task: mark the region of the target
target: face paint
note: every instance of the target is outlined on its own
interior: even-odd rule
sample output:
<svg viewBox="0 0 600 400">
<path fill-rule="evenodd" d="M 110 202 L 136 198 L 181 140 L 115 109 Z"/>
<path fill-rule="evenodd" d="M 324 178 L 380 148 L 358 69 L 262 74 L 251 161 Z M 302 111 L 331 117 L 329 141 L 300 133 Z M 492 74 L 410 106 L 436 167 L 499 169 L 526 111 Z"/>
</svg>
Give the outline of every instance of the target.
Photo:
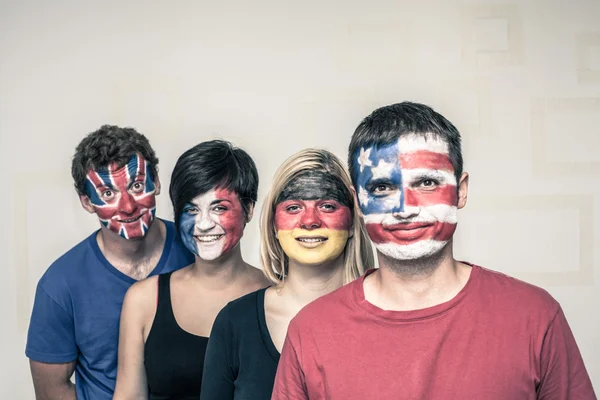
<svg viewBox="0 0 600 400">
<path fill-rule="evenodd" d="M 209 261 L 214 260 L 227 253 L 238 244 L 242 236 L 246 221 L 246 217 L 237 194 L 225 189 L 214 189 L 196 197 L 184 207 L 180 220 L 180 231 L 183 242 L 188 249 L 202 259 Z"/>
<path fill-rule="evenodd" d="M 114 162 L 107 169 L 97 170 L 90 170 L 87 175 L 85 191 L 101 223 L 109 229 L 126 239 L 141 238 L 146 234 L 154 218 L 155 212 L 155 194 L 156 188 L 149 164 L 140 154 L 134 154 L 126 165 L 120 168 Z"/>
<path fill-rule="evenodd" d="M 279 196 L 275 211 L 275 226 L 279 242 L 288 258 L 304 265 L 317 265 L 334 260 L 342 254 L 346 245 L 352 225 L 352 216 L 348 203 L 349 193 L 344 196 L 345 187 L 331 176 L 320 172 L 309 171 L 293 179 Z"/>
<path fill-rule="evenodd" d="M 457 224 L 457 185 L 453 167 L 448 156 L 448 144 L 440 138 L 427 138 L 417 135 L 404 135 L 396 142 L 388 146 L 361 148 L 356 152 L 356 162 L 352 168 L 356 179 L 359 204 L 364 217 L 368 233 L 378 250 L 389 257 L 401 260 L 413 260 L 433 255 L 440 251 L 452 238 Z"/>
</svg>

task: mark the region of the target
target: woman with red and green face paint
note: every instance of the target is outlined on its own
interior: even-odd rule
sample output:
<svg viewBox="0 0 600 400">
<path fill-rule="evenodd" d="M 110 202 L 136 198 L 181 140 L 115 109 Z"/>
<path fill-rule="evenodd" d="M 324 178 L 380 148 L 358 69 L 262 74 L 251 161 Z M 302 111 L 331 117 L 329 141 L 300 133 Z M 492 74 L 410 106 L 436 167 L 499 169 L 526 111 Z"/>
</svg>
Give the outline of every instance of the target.
<svg viewBox="0 0 600 400">
<path fill-rule="evenodd" d="M 162 275 L 155 279 L 142 282 L 128 292 L 123 309 L 121 324 L 118 378 L 114 399 L 146 398 L 155 399 L 199 399 L 205 351 L 212 325 L 219 310 L 232 300 L 266 286 L 268 282 L 260 271 L 245 262 L 241 254 L 240 242 L 246 223 L 250 221 L 257 197 L 258 175 L 254 162 L 246 152 L 226 142 L 217 140 L 201 143 L 184 153 L 177 162 L 171 178 L 170 195 L 174 208 L 175 224 L 184 244 L 195 257 L 193 264 L 174 273 Z"/>
<path fill-rule="evenodd" d="M 373 265 L 373 257 L 370 243 L 353 197 L 349 174 L 336 156 L 326 150 L 306 149 L 289 158 L 276 172 L 264 205 L 261 221 L 261 256 L 264 272 L 273 285 L 268 288 L 259 290 L 228 304 L 218 315 L 211 334 L 206 354 L 201 396 L 201 400 L 253 400 L 270 399 L 279 357 L 289 322 L 301 308 L 313 300 L 340 287 L 356 278 Z"/>
</svg>

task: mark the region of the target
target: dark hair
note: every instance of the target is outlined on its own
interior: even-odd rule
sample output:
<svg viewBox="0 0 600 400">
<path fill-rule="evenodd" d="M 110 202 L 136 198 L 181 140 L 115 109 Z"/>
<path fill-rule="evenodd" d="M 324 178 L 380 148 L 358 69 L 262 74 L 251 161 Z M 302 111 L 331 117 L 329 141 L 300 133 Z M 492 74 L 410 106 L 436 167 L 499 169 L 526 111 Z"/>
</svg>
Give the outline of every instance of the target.
<svg viewBox="0 0 600 400">
<path fill-rule="evenodd" d="M 251 205 L 255 204 L 257 200 L 259 178 L 255 163 L 248 153 L 241 149 L 233 146 L 230 142 L 221 140 L 213 140 L 200 143 L 183 153 L 178 159 L 171 176 L 169 192 L 174 210 L 175 225 L 179 230 L 179 222 L 184 206 L 197 196 L 205 193 L 216 187 L 226 189 L 236 193 L 240 200 L 244 211 L 247 216 Z"/>
<path fill-rule="evenodd" d="M 455 175 L 458 182 L 462 174 L 463 164 L 460 133 L 454 125 L 439 113 L 435 112 L 432 108 L 422 104 L 409 102 L 403 102 L 376 109 L 359 124 L 354 133 L 349 146 L 348 163 L 353 183 L 356 183 L 356 169 L 352 167 L 356 161 L 356 153 L 361 148 L 373 146 L 379 147 L 391 144 L 397 140 L 400 136 L 408 134 L 415 134 L 427 137 L 437 136 L 447 142 L 449 149 L 449 158 L 454 168 Z"/>
<path fill-rule="evenodd" d="M 91 170 L 99 170 L 107 168 L 111 163 L 115 163 L 120 167 L 124 166 L 134 154 L 139 153 L 148 163 L 155 180 L 157 176 L 158 159 L 148 140 L 144 135 L 129 127 L 123 128 L 112 125 L 103 125 L 97 130 L 87 135 L 77 146 L 73 158 L 71 171 L 77 193 L 81 195 L 85 193 L 86 174 Z"/>
</svg>

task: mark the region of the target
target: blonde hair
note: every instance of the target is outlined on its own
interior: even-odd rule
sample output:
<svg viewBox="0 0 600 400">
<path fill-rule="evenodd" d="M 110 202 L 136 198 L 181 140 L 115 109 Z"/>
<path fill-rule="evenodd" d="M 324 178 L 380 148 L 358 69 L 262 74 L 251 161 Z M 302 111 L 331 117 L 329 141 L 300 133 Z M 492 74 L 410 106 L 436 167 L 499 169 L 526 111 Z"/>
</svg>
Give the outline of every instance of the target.
<svg viewBox="0 0 600 400">
<path fill-rule="evenodd" d="M 296 176 L 305 171 L 316 171 L 326 173 L 341 181 L 350 195 L 348 201 L 353 217 L 353 236 L 348 239 L 344 252 L 344 267 L 343 276 L 344 284 L 348 283 L 362 275 L 366 270 L 374 267 L 374 261 L 372 247 L 359 211 L 358 205 L 354 198 L 351 180 L 348 172 L 339 158 L 327 150 L 310 148 L 300 151 L 289 158 L 281 165 L 274 175 L 272 183 L 264 202 L 260 220 L 261 239 L 260 254 L 264 273 L 271 282 L 277 285 L 282 283 L 288 271 L 289 261 L 276 236 L 274 218 L 276 202 L 279 195 Z"/>
</svg>

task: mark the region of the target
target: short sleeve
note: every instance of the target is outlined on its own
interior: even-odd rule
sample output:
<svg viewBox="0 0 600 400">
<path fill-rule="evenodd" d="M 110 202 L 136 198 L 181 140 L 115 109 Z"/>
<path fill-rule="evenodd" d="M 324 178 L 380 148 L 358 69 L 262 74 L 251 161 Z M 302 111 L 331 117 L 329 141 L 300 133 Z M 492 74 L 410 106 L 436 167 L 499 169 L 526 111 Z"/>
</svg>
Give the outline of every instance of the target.
<svg viewBox="0 0 600 400">
<path fill-rule="evenodd" d="M 289 326 L 287 335 L 282 350 L 281 356 L 276 374 L 274 387 L 271 400 L 305 400 L 309 399 L 306 388 L 306 381 L 304 373 L 302 369 L 299 349 L 300 345 L 299 340 L 300 336 L 295 324 L 294 318 Z"/>
<path fill-rule="evenodd" d="M 231 355 L 233 351 L 234 344 L 232 338 L 228 306 L 220 311 L 216 318 L 212 328 L 207 347 L 204 364 L 200 400 L 225 400 L 234 398 L 234 392 L 235 388 L 234 383 L 235 379 L 234 368 Z"/>
<path fill-rule="evenodd" d="M 555 317 L 548 329 L 544 338 L 540 360 L 542 376 L 538 390 L 538 400 L 568 400 L 572 399 L 585 400 L 595 400 L 596 397 L 580 353 L 563 311 L 559 308 Z"/>
<path fill-rule="evenodd" d="M 72 315 L 66 309 L 51 298 L 41 285 L 38 285 L 37 289 L 27 337 L 26 354 L 31 360 L 48 363 L 64 363 L 76 360 L 78 352 L 75 340 L 74 323 Z"/>
</svg>

